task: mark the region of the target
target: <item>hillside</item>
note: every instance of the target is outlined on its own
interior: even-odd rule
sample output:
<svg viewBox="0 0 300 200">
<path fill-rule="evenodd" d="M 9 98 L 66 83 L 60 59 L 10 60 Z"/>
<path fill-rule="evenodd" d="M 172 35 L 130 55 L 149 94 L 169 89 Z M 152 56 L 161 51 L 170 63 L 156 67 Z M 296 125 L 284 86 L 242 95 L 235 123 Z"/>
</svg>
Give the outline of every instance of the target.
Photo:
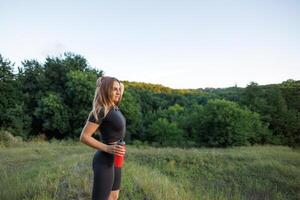
<svg viewBox="0 0 300 200">
<path fill-rule="evenodd" d="M 128 146 L 125 164 L 123 172 L 122 186 L 119 199 L 149 199 L 154 200 L 171 199 L 175 200 L 196 199 L 206 200 L 215 199 L 242 199 L 249 200 L 270 199 L 274 200 L 279 199 L 300 199 L 300 151 L 288 147 L 276 146 L 260 146 L 229 148 L 225 149 L 205 148 L 198 149 L 162 148 Z M 6 200 L 23 199 L 91 199 L 92 173 L 91 162 L 95 150 L 80 143 L 51 141 L 51 143 L 26 143 L 16 147 L 0 148 L 0 199 Z"/>
</svg>

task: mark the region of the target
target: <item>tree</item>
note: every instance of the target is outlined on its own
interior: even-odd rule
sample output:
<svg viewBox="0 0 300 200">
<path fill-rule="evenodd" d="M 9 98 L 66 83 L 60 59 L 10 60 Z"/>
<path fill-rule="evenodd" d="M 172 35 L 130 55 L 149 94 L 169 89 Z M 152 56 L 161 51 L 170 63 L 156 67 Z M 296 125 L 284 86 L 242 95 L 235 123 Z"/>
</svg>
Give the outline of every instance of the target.
<svg viewBox="0 0 300 200">
<path fill-rule="evenodd" d="M 134 139 L 142 140 L 144 136 L 143 135 L 144 130 L 143 129 L 142 118 L 141 107 L 137 98 L 133 90 L 127 89 L 129 90 L 125 90 L 120 107 L 126 119 L 126 133 L 126 140 L 130 141 L 131 140 L 136 140 Z"/>
<path fill-rule="evenodd" d="M 259 117 L 258 113 L 253 113 L 245 108 L 243 109 L 239 107 L 236 103 L 224 100 L 210 100 L 206 106 L 204 106 L 203 111 L 198 119 L 199 126 L 197 140 L 200 145 L 215 146 L 222 146 L 220 147 L 247 145 L 251 143 L 261 142 L 262 136 L 268 135 L 267 130 L 261 123 Z"/>
<path fill-rule="evenodd" d="M 0 119 L 0 126 L 6 126 L 4 118 L 4 114 L 7 112 L 7 108 L 13 107 L 15 105 L 16 101 L 17 94 L 16 91 L 16 85 L 14 81 L 13 66 L 10 61 L 2 57 L 1 53 L 0 55 L 0 89 L 1 93 L 0 102 L 0 114 L 1 112 Z"/>
<path fill-rule="evenodd" d="M 288 80 L 281 83 L 283 84 L 279 85 L 283 96 L 286 102 L 289 109 L 296 109 L 299 113 L 300 111 L 300 81 L 296 81 L 291 79 Z"/>
<path fill-rule="evenodd" d="M 56 57 L 56 58 L 47 57 L 44 65 L 45 67 L 45 72 L 47 83 L 49 90 L 60 94 L 63 99 L 65 99 L 65 95 L 67 79 L 67 74 L 71 71 L 77 71 L 96 72 L 97 76 L 102 75 L 102 71 L 93 70 L 89 68 L 86 59 L 79 55 L 76 55 L 72 53 L 64 53 L 64 56 L 60 58 Z"/>
<path fill-rule="evenodd" d="M 71 71 L 67 74 L 66 91 L 66 95 L 64 101 L 68 107 L 69 112 L 70 116 L 69 119 L 70 119 L 69 123 L 71 127 L 71 137 L 79 138 L 84 122 L 92 108 L 93 97 L 96 85 L 95 84 L 98 76 L 94 73 L 89 71 L 87 72 L 77 70 L 75 71 Z"/>
<path fill-rule="evenodd" d="M 16 76 L 13 72 L 13 64 L 8 60 L 3 58 L 0 53 L 0 89 L 1 93 L 0 102 L 0 127 L 9 130 L 13 135 L 17 135 L 25 137 L 27 136 L 30 128 L 31 119 L 25 112 L 25 106 L 22 98 L 22 94 L 20 84 L 16 80 Z"/>
<path fill-rule="evenodd" d="M 3 127 L 10 132 L 13 133 L 14 136 L 20 136 L 23 138 L 28 138 L 31 128 L 31 122 L 32 118 L 27 114 L 26 113 L 24 109 L 24 103 L 20 103 L 22 104 L 17 104 L 13 107 L 8 107 L 5 113 L 2 113 L 3 124 L 2 128 Z"/>
<path fill-rule="evenodd" d="M 185 111 L 182 123 L 183 124 L 183 128 L 185 131 L 185 137 L 187 141 L 197 141 L 199 132 L 201 131 L 201 120 L 203 116 L 203 108 L 204 106 L 197 104 L 192 104 L 191 106 L 186 108 Z"/>
<path fill-rule="evenodd" d="M 152 141 L 160 143 L 161 145 L 172 146 L 179 145 L 183 143 L 183 133 L 182 129 L 178 128 L 176 122 L 171 122 L 169 121 L 165 118 L 159 118 L 151 124 L 148 130 L 149 137 L 153 138 L 152 139 Z"/>
<path fill-rule="evenodd" d="M 39 101 L 38 106 L 35 110 L 34 114 L 42 123 L 43 132 L 45 132 L 48 138 L 56 137 L 57 138 L 62 138 L 68 134 L 70 130 L 69 119 L 68 111 L 67 107 L 63 104 L 63 99 L 57 94 L 50 92 Z"/>
</svg>

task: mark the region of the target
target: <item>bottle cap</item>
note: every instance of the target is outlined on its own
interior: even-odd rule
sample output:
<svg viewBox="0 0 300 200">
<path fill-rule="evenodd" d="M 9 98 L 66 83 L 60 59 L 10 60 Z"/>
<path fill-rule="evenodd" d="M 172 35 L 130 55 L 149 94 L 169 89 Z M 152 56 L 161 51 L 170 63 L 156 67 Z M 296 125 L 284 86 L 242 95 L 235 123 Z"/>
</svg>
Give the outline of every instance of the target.
<svg viewBox="0 0 300 200">
<path fill-rule="evenodd" d="M 120 139 L 117 144 L 121 145 L 125 145 L 125 141 L 122 139 Z"/>
</svg>

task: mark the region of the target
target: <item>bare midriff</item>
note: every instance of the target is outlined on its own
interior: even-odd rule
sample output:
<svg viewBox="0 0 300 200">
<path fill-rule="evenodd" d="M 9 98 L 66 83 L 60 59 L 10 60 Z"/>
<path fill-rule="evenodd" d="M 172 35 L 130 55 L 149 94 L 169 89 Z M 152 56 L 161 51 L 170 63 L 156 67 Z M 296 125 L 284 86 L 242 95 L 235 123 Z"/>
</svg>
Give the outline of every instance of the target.
<svg viewBox="0 0 300 200">
<path fill-rule="evenodd" d="M 114 141 L 116 142 L 109 142 L 108 144 L 110 145 L 117 144 L 118 141 Z"/>
</svg>

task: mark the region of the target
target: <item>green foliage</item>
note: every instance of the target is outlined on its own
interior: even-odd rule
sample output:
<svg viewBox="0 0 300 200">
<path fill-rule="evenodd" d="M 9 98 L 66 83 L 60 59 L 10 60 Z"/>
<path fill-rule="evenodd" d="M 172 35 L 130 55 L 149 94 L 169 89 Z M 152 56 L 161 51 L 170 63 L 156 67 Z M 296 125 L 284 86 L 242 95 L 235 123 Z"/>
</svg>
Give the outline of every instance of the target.
<svg viewBox="0 0 300 200">
<path fill-rule="evenodd" d="M 215 146 L 220 146 L 224 147 L 229 146 L 234 146 L 247 145 L 251 142 L 253 143 L 260 142 L 262 136 L 267 134 L 266 131 L 260 121 L 258 114 L 250 112 L 249 110 L 240 108 L 237 104 L 229 101 L 223 100 L 210 100 L 206 106 L 203 109 L 202 113 L 198 119 L 199 126 L 198 133 L 197 141 L 202 145 Z"/>
<path fill-rule="evenodd" d="M 13 133 L 14 133 L 15 136 L 22 136 L 23 138 L 27 138 L 29 134 L 30 130 L 31 121 L 31 117 L 27 115 L 25 111 L 24 110 L 24 103 L 20 104 L 21 105 L 16 104 L 15 107 L 11 107 L 7 109 L 5 114 L 3 116 L 3 123 L 6 125 L 2 127 L 4 127 L 9 131 Z"/>
<path fill-rule="evenodd" d="M 24 137 L 25 138 L 27 137 L 30 130 L 31 119 L 26 112 L 26 108 L 22 98 L 21 86 L 19 82 L 16 80 L 17 76 L 13 74 L 13 66 L 9 60 L 3 58 L 0 53 L 0 89 L 1 93 L 0 100 L 0 127 L 1 127 L 9 131 L 15 135 Z"/>
<path fill-rule="evenodd" d="M 200 128 L 201 122 L 201 120 L 203 116 L 203 108 L 204 106 L 196 104 L 194 104 L 189 107 L 186 110 L 184 114 L 182 122 L 182 126 L 185 131 L 185 137 L 187 141 L 193 141 L 196 143 L 198 136 L 198 135 L 201 130 L 201 126 Z"/>
<path fill-rule="evenodd" d="M 126 117 L 126 125 L 127 123 L 126 131 L 126 135 L 125 139 L 128 141 L 136 139 L 140 139 L 143 137 L 142 133 L 143 131 L 142 116 L 140 103 L 138 101 L 133 91 L 129 89 L 130 90 L 125 90 L 120 107 L 123 113 Z"/>
<path fill-rule="evenodd" d="M 92 103 L 94 94 L 93 92 L 95 89 L 95 84 L 97 77 L 95 73 L 91 72 L 84 72 L 76 70 L 77 71 L 71 71 L 67 74 L 66 91 L 66 97 L 64 101 L 66 105 L 69 109 L 69 121 L 71 129 L 70 132 L 71 132 L 70 137 L 77 138 L 79 137 L 85 120 L 92 107 Z"/>
<path fill-rule="evenodd" d="M 163 111 L 161 115 L 167 118 L 168 118 L 168 120 L 173 122 L 177 121 L 181 121 L 180 119 L 184 111 L 184 108 L 178 104 L 174 104 L 176 105 L 171 106 L 166 110 Z"/>
<path fill-rule="evenodd" d="M 49 134 L 50 137 L 56 136 L 57 137 L 61 137 L 67 134 L 69 130 L 70 131 L 68 110 L 66 106 L 63 104 L 63 101 L 61 97 L 54 93 L 48 93 L 47 95 L 42 98 L 39 102 L 39 106 L 36 109 L 34 113 L 35 116 L 42 121 L 42 123 L 43 131 Z"/>
<path fill-rule="evenodd" d="M 91 107 L 93 96 L 93 91 L 95 88 L 95 82 L 98 76 L 101 76 L 103 72 L 98 70 L 93 69 L 88 66 L 86 59 L 79 55 L 71 53 L 65 53 L 64 56 L 53 58 L 48 57 L 43 65 L 35 60 L 26 60 L 22 62 L 23 67 L 19 68 L 19 72 L 15 83 L 19 85 L 20 91 L 22 91 L 22 102 L 24 101 L 23 112 L 32 119 L 25 127 L 29 127 L 29 131 L 32 136 L 44 131 L 48 137 L 78 137 L 81 131 L 84 122 Z M 59 103 L 63 106 L 64 112 L 57 115 L 62 117 L 55 117 L 45 123 L 43 120 L 46 116 L 37 115 L 34 111 L 39 109 L 41 99 L 48 95 L 50 93 L 60 97 Z M 56 119 L 62 118 L 66 121 L 60 122 L 66 124 L 60 124 L 56 122 Z M 6 120 L 4 124 L 9 124 Z M 59 124 L 59 127 L 54 127 Z"/>
<path fill-rule="evenodd" d="M 9 60 L 3 58 L 1 54 L 0 55 L 0 89 L 1 93 L 0 102 L 0 114 L 1 112 L 0 119 L 0 124 L 1 126 L 5 126 L 3 118 L 7 108 L 13 107 L 17 99 L 17 92 L 18 86 L 14 80 L 13 67 L 13 66 Z"/>
<path fill-rule="evenodd" d="M 297 81 L 290 79 L 286 81 L 285 81 L 281 84 L 279 86 L 284 97 L 286 102 L 289 109 L 294 109 L 300 112 L 300 81 Z"/>
<path fill-rule="evenodd" d="M 1 83 L 5 81 L 10 81 L 14 78 L 13 69 L 13 64 L 7 59 L 3 58 L 3 57 L 0 53 L 0 79 Z"/>
<path fill-rule="evenodd" d="M 171 88 L 163 86 L 164 85 L 156 84 L 151 84 L 140 82 L 135 82 L 123 81 L 124 84 L 128 87 L 132 87 L 141 89 L 149 91 L 156 93 L 169 93 L 173 90 Z"/>
<path fill-rule="evenodd" d="M 65 53 L 63 54 L 65 55 L 60 58 L 56 57 L 56 58 L 47 57 L 44 65 L 45 69 L 46 81 L 49 88 L 49 90 L 54 91 L 58 93 L 64 98 L 65 93 L 66 89 L 66 84 L 68 79 L 67 74 L 71 71 L 85 71 L 95 73 L 95 70 L 91 70 L 88 65 L 86 59 L 79 55 L 76 55 L 72 53 Z M 96 71 L 97 76 L 98 75 L 102 75 L 102 71 Z"/>
<path fill-rule="evenodd" d="M 68 105 L 72 107 L 77 107 L 86 108 L 86 106 L 90 106 L 94 95 L 92 91 L 95 89 L 95 83 L 97 79 L 97 78 L 96 74 L 90 72 L 74 71 L 70 71 L 67 75 L 66 90 Z"/>
<path fill-rule="evenodd" d="M 26 104 L 28 110 L 33 110 L 37 105 L 38 101 L 44 93 L 47 88 L 45 77 L 45 71 L 43 67 L 38 61 L 34 60 L 26 60 L 22 62 L 23 67 L 18 69 L 19 70 L 18 77 L 18 82 L 20 83 L 22 92 L 23 94 L 23 100 Z"/>
<path fill-rule="evenodd" d="M 180 128 L 179 130 L 177 123 L 176 125 L 176 122 L 171 122 L 167 120 L 169 119 L 163 118 L 158 118 L 157 120 L 153 122 L 148 129 L 148 137 L 152 139 L 152 141 L 154 141 L 158 142 L 162 145 L 164 145 L 169 146 L 167 145 L 174 146 L 180 144 L 183 142 L 183 132 Z"/>
<path fill-rule="evenodd" d="M 172 138 L 174 144 L 181 145 L 188 147 L 197 145 L 220 146 L 245 145 L 259 143 L 286 144 L 294 146 L 300 145 L 300 81 L 288 80 L 280 84 L 260 86 L 252 81 L 246 88 L 240 88 L 236 86 L 228 88 L 182 89 L 174 89 L 155 84 L 124 81 L 125 91 L 120 107 L 126 118 L 127 126 L 126 139 L 129 143 L 134 140 L 156 144 L 170 145 L 166 138 Z M 13 64 L 9 60 L 5 59 L 0 55 L 0 88 L 1 92 L 0 103 L 0 127 L 24 138 L 43 133 L 49 138 L 78 138 L 82 130 L 88 114 L 91 110 L 95 87 L 95 82 L 98 77 L 103 75 L 103 71 L 90 67 L 86 59 L 80 55 L 68 52 L 58 57 L 47 57 L 43 64 L 35 60 L 24 60 L 17 75 L 13 73 Z M 217 99 L 226 99 L 226 103 Z"/>
<path fill-rule="evenodd" d="M 281 135 L 281 141 L 283 141 L 282 143 L 291 145 L 292 146 L 298 146 L 300 143 L 300 112 L 294 109 L 291 109 L 286 113 L 284 121 L 284 135 Z"/>
<path fill-rule="evenodd" d="M 210 93 L 210 94 L 214 94 L 220 97 L 222 98 L 220 99 L 225 99 L 231 101 L 237 102 L 241 102 L 242 100 L 242 93 L 243 93 L 245 89 L 240 87 L 234 86 L 235 87 L 221 88 L 205 88 L 204 91 Z"/>
<path fill-rule="evenodd" d="M 253 111 L 260 113 L 263 122 L 269 125 L 268 129 L 272 130 L 274 136 L 273 139 L 274 139 L 273 143 L 295 145 L 299 144 L 299 137 L 300 129 L 299 125 L 300 121 L 298 115 L 299 117 L 299 111 L 297 111 L 297 107 L 298 103 L 296 103 L 300 98 L 300 84 L 291 80 L 289 80 L 279 85 L 275 85 L 259 86 L 255 82 L 248 85 L 243 95 L 243 103 L 249 107 Z M 293 116 L 290 114 L 293 113 Z"/>
</svg>

